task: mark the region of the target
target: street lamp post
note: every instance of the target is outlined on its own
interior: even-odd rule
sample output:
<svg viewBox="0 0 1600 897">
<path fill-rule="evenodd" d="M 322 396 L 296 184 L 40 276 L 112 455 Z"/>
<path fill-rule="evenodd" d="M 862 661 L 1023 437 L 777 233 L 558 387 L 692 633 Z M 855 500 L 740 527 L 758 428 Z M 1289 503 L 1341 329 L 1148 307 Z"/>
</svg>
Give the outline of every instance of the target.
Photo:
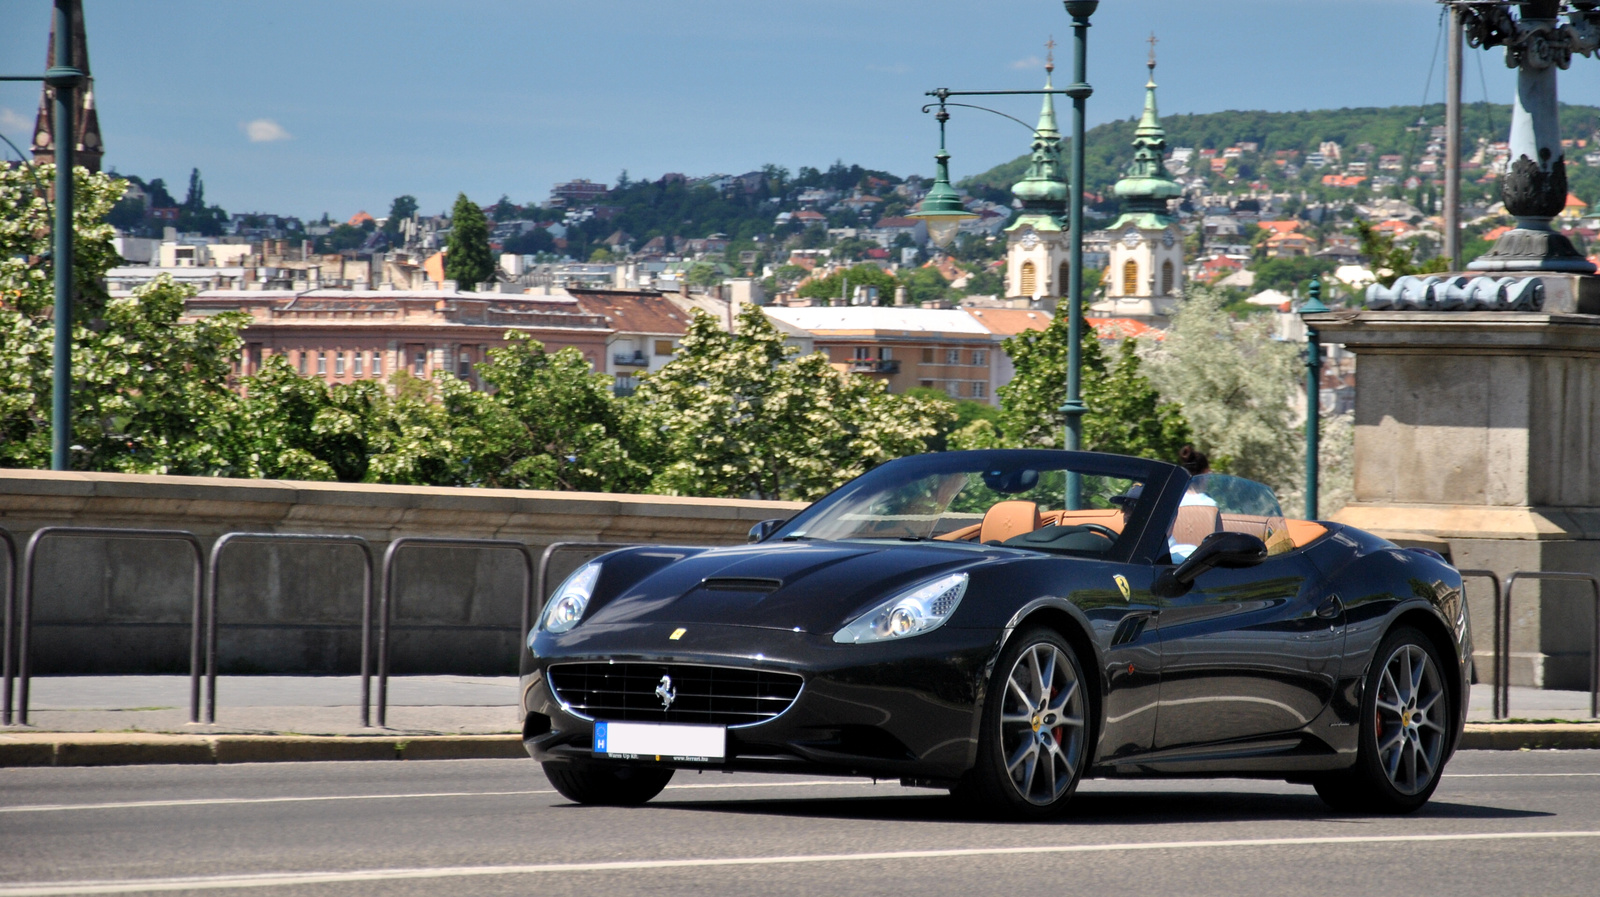
<svg viewBox="0 0 1600 897">
<path fill-rule="evenodd" d="M 945 146 L 945 126 L 949 116 L 942 101 L 936 116 L 940 133 L 939 150 L 936 156 L 936 176 L 934 185 L 923 199 L 917 212 L 907 216 L 926 222 L 930 239 L 942 249 L 948 246 L 954 238 L 962 221 L 979 217 L 964 207 L 959 194 L 950 183 L 948 165 L 950 157 Z"/>
<path fill-rule="evenodd" d="M 54 245 L 52 255 L 55 294 L 54 311 L 52 433 L 52 470 L 63 471 L 69 469 L 71 434 L 71 340 L 74 263 L 73 226 L 73 185 L 74 113 L 76 94 L 86 75 L 72 58 L 72 0 L 54 0 L 54 64 L 41 76 L 2 76 L 0 81 L 42 81 L 54 89 L 54 160 L 56 165 Z"/>
<path fill-rule="evenodd" d="M 1305 476 L 1305 518 L 1312 521 L 1318 518 L 1318 490 L 1320 426 L 1320 387 L 1323 361 L 1321 354 L 1320 339 L 1316 328 L 1307 323 L 1307 348 L 1305 353 L 1307 406 Z M 1308 298 L 1298 311 L 1302 316 L 1328 312 L 1329 308 L 1321 301 L 1321 281 L 1314 277 L 1308 287 Z"/>
<path fill-rule="evenodd" d="M 1083 194 L 1085 178 L 1085 104 L 1093 89 L 1086 81 L 1086 53 L 1088 21 L 1099 5 L 1099 0 L 1065 0 L 1064 7 L 1073 20 L 1074 44 L 1074 81 L 1065 89 L 1073 104 L 1068 210 L 1069 214 L 1069 279 L 1068 283 L 1069 349 L 1066 398 L 1061 410 L 1064 417 L 1064 448 L 1073 451 L 1081 449 L 1082 417 L 1087 410 L 1081 399 L 1081 345 L 1083 324 L 1082 301 Z M 1077 497 L 1079 489 L 1069 488 L 1069 501 Z"/>
</svg>

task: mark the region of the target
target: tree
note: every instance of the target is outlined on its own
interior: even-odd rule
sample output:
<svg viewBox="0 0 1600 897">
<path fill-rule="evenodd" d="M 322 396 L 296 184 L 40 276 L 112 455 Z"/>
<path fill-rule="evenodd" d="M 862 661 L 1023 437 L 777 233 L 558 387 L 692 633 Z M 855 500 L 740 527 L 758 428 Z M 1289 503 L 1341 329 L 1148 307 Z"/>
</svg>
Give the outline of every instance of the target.
<svg viewBox="0 0 1600 897">
<path fill-rule="evenodd" d="M 1081 366 L 1080 395 L 1088 410 L 1082 419 L 1082 449 L 1112 452 L 1171 461 L 1192 436 L 1182 407 L 1163 399 L 1142 371 L 1135 339 L 1123 340 L 1114 362 L 1108 360 L 1093 329 L 1085 326 L 1080 357 Z M 1058 313 L 1044 331 L 1026 331 L 1006 340 L 1003 346 L 1017 370 L 1012 381 L 998 390 L 1002 405 L 996 432 L 987 431 L 982 422 L 952 438 L 961 447 L 982 447 L 985 443 L 1021 447 L 1062 447 L 1065 416 L 1060 410 L 1065 401 L 1071 327 L 1065 315 Z"/>
<path fill-rule="evenodd" d="M 814 279 L 801 286 L 797 294 L 801 298 L 814 298 L 842 304 L 851 304 L 856 287 L 876 287 L 878 291 L 878 304 L 891 305 L 898 282 L 894 277 L 875 265 L 861 264 L 842 271 L 837 271 L 824 278 Z"/>
<path fill-rule="evenodd" d="M 613 397 L 611 377 L 593 370 L 578 350 L 569 348 L 549 355 L 540 342 L 513 332 L 506 347 L 490 350 L 490 362 L 478 368 L 481 379 L 495 388 L 493 394 L 457 392 L 446 397 L 446 407 L 454 419 L 474 419 L 478 435 L 466 458 L 471 484 L 489 487 L 636 492 L 647 487 L 650 480 L 637 412 Z"/>
<path fill-rule="evenodd" d="M 1164 398 L 1180 404 L 1194 434 L 1194 443 L 1209 455 L 1213 468 L 1267 484 L 1282 493 L 1297 483 L 1302 455 L 1289 401 L 1302 377 L 1293 345 L 1272 340 L 1266 322 L 1235 322 L 1222 308 L 1222 295 L 1206 287 L 1193 288 L 1174 317 L 1164 342 L 1147 350 L 1149 376 Z"/>
<path fill-rule="evenodd" d="M 417 213 L 418 209 L 418 202 L 414 196 L 407 194 L 395 197 L 392 201 L 389 212 L 383 227 L 384 232 L 390 237 L 391 241 L 398 240 L 402 223 Z"/>
<path fill-rule="evenodd" d="M 687 271 L 686 282 L 690 285 L 704 288 L 718 285 L 724 280 L 723 275 L 718 265 L 707 262 L 697 262 Z"/>
<path fill-rule="evenodd" d="M 75 469 L 147 473 L 214 474 L 234 472 L 229 453 L 235 397 L 227 383 L 241 344 L 239 333 L 249 319 L 239 313 L 210 316 L 180 324 L 185 300 L 193 292 L 163 276 L 124 297 L 109 298 L 100 281 L 118 257 L 111 243 L 113 231 L 102 219 L 125 190 L 125 182 L 80 170 L 75 175 L 74 232 L 73 409 L 71 466 Z M 54 291 L 49 255 L 53 210 L 25 168 L 0 169 L 0 466 L 41 468 L 49 465 Z M 37 174 L 47 184 L 54 178 L 54 166 L 42 165 Z"/>
<path fill-rule="evenodd" d="M 445 260 L 445 277 L 456 281 L 460 290 L 475 291 L 479 283 L 487 281 L 494 269 L 490 250 L 487 222 L 481 209 L 461 192 L 453 206 L 451 231 L 448 239 Z"/>
<path fill-rule="evenodd" d="M 901 271 L 898 281 L 906 290 L 907 300 L 910 304 L 918 306 L 930 303 L 960 297 L 960 292 L 952 289 L 938 269 L 930 267 L 919 267 Z"/>
<path fill-rule="evenodd" d="M 740 315 L 736 334 L 723 331 L 712 317 L 697 310 L 674 360 L 644 381 L 631 399 L 657 444 L 658 460 L 650 491 L 669 495 L 814 499 L 885 460 L 921 451 L 951 414 L 945 404 L 917 397 L 888 394 L 881 383 L 836 371 L 820 353 L 798 359 L 758 307 L 746 307 Z"/>
<path fill-rule="evenodd" d="M 1378 231 L 1365 221 L 1357 220 L 1354 224 L 1354 229 L 1361 242 L 1361 250 L 1378 282 L 1387 288 L 1402 276 L 1451 271 L 1452 260 L 1446 257 L 1438 256 L 1419 262 L 1412 246 L 1396 246 L 1393 236 Z"/>
</svg>

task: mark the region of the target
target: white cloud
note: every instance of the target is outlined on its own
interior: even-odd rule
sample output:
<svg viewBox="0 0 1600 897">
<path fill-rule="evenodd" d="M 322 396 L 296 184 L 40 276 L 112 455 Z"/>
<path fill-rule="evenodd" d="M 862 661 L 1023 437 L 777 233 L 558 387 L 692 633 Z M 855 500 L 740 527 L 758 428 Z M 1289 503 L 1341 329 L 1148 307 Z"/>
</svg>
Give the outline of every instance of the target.
<svg viewBox="0 0 1600 897">
<path fill-rule="evenodd" d="M 242 128 L 251 142 L 270 142 L 291 139 L 292 135 L 278 123 L 271 119 L 261 118 L 242 124 Z"/>
<path fill-rule="evenodd" d="M 8 107 L 0 107 L 0 131 L 15 140 L 30 135 L 33 127 L 33 120 Z"/>
<path fill-rule="evenodd" d="M 1012 62 L 1009 67 L 1014 70 L 1034 70 L 1041 69 L 1044 64 L 1044 60 L 1036 56 L 1030 56 Z"/>
</svg>

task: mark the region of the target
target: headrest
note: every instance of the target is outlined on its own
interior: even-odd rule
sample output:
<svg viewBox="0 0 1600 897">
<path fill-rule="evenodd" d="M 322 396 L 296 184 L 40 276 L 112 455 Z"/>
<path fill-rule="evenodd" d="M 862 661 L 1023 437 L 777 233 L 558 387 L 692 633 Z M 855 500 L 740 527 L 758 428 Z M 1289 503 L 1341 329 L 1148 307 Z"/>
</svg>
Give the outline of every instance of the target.
<svg viewBox="0 0 1600 897">
<path fill-rule="evenodd" d="M 1037 503 L 1028 501 L 1012 500 L 997 503 L 988 510 L 980 527 L 979 542 L 1004 541 L 1015 536 L 1031 532 L 1039 528 L 1041 524 Z"/>
</svg>

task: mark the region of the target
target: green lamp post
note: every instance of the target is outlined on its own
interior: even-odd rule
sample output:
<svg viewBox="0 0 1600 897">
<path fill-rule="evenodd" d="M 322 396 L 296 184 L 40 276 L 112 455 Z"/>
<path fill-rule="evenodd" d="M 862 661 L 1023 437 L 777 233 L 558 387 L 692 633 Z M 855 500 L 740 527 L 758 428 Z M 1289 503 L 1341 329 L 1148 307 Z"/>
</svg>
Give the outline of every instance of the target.
<svg viewBox="0 0 1600 897">
<path fill-rule="evenodd" d="M 979 217 L 964 207 L 959 194 L 952 186 L 949 179 L 948 164 L 950 157 L 945 146 L 945 125 L 949 117 L 948 112 L 941 106 L 936 116 L 939 123 L 940 139 L 939 151 L 936 155 L 936 176 L 934 185 L 923 199 L 917 212 L 907 216 L 926 222 L 930 239 L 941 249 L 948 247 L 956 235 L 962 221 Z"/>
<path fill-rule="evenodd" d="M 73 152 L 76 139 L 74 131 L 74 99 L 86 76 L 72 57 L 73 0 L 55 0 L 53 14 L 53 64 L 41 75 L 0 76 L 0 81 L 42 81 L 54 89 L 54 159 L 56 166 L 54 244 L 51 262 L 54 269 L 55 300 L 54 305 L 53 384 L 51 423 L 52 470 L 63 471 L 70 468 L 71 418 L 71 340 L 74 249 L 73 240 Z"/>
<path fill-rule="evenodd" d="M 1305 354 L 1307 373 L 1306 385 L 1307 403 L 1305 475 L 1305 518 L 1311 521 L 1318 518 L 1318 495 L 1320 408 L 1320 386 L 1323 361 L 1317 329 L 1306 322 L 1307 348 Z M 1330 308 L 1321 301 L 1321 281 L 1314 277 L 1308 287 L 1308 299 L 1299 307 L 1299 314 L 1303 316 L 1329 312 Z"/>
<path fill-rule="evenodd" d="M 1069 277 L 1068 281 L 1069 347 L 1067 394 L 1061 410 L 1064 417 L 1064 448 L 1073 451 L 1081 449 L 1082 417 L 1088 409 L 1081 399 L 1081 347 L 1083 324 L 1083 290 L 1082 267 L 1083 245 L 1083 194 L 1085 179 L 1085 105 L 1093 90 L 1086 80 L 1086 54 L 1089 19 L 1099 6 L 1099 0 L 1064 0 L 1064 8 L 1073 21 L 1074 43 L 1074 81 L 1065 89 L 1073 104 L 1072 134 L 1070 151 L 1069 236 Z M 1079 490 L 1075 482 L 1068 485 L 1068 507 L 1078 508 Z"/>
</svg>

